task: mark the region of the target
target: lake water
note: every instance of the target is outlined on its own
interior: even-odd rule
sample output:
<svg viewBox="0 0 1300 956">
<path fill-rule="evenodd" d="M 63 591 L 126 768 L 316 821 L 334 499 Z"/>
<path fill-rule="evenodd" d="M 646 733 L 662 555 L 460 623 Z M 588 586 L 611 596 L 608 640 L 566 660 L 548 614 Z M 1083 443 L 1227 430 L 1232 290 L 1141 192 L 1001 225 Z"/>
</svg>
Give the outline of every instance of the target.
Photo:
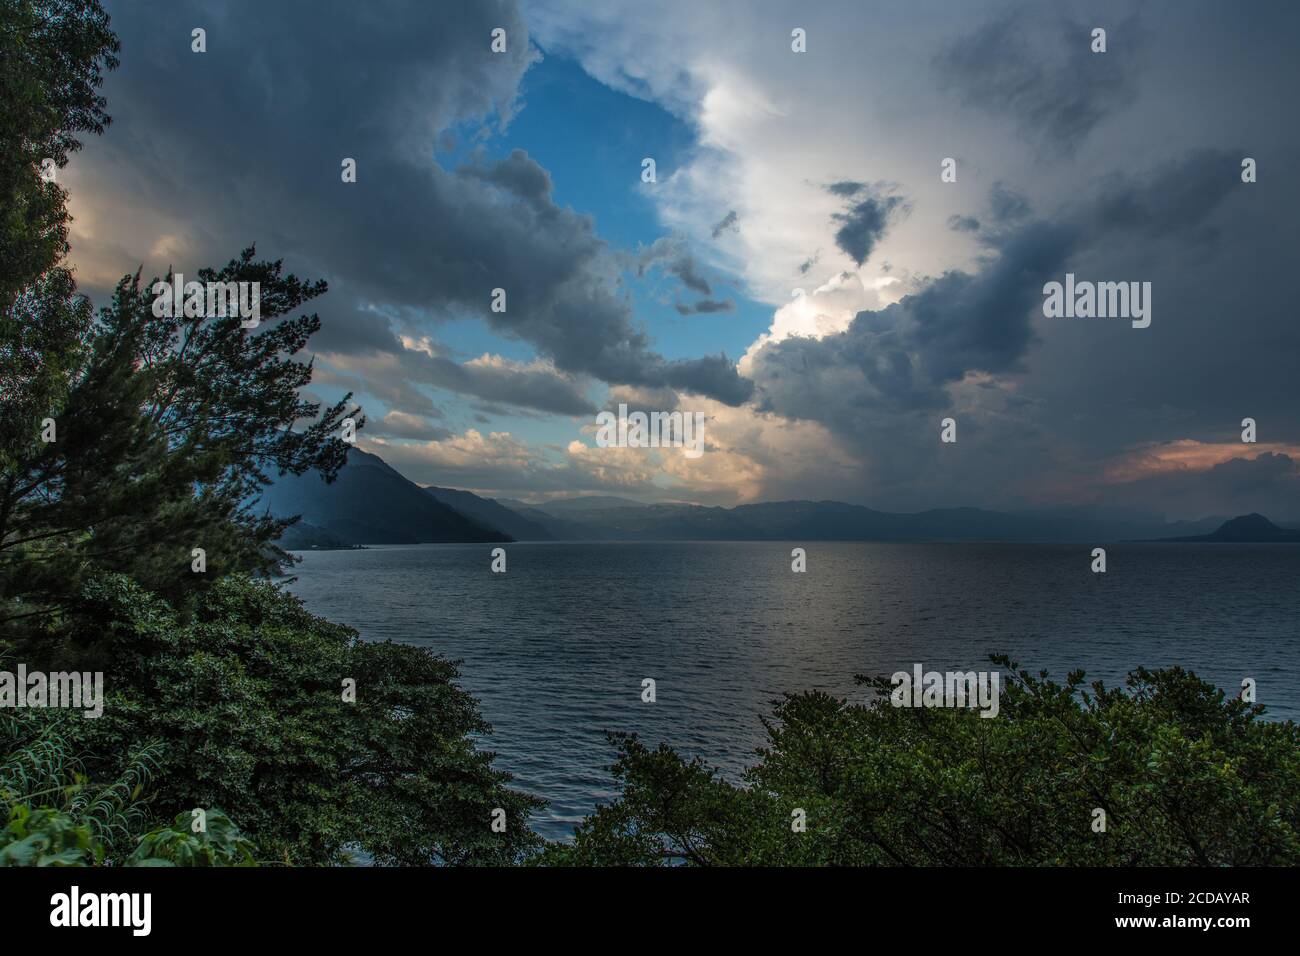
<svg viewBox="0 0 1300 956">
<path fill-rule="evenodd" d="M 988 653 L 1006 652 L 1032 672 L 1045 668 L 1058 680 L 1074 667 L 1115 684 L 1133 667 L 1180 664 L 1235 694 L 1243 677 L 1253 677 L 1271 718 L 1300 718 L 1300 546 L 1119 544 L 1107 546 L 1107 574 L 1091 574 L 1091 545 L 807 543 L 807 573 L 791 573 L 791 542 L 609 544 L 535 543 L 508 545 L 508 572 L 490 573 L 490 545 L 426 545 L 306 554 L 291 588 L 315 614 L 356 628 L 364 638 L 422 645 L 462 662 L 462 685 L 477 697 L 495 732 L 487 743 L 520 787 L 550 801 L 533 825 L 546 838 L 563 839 L 596 804 L 613 796 L 606 731 L 634 731 L 651 745 L 662 741 L 736 774 L 764 739 L 759 718 L 782 692 L 816 688 L 844 696 L 861 695 L 854 674 L 890 674 L 919 662 L 934 670 L 982 669 Z M 657 702 L 642 703 L 642 678 L 656 680 Z"/>
</svg>

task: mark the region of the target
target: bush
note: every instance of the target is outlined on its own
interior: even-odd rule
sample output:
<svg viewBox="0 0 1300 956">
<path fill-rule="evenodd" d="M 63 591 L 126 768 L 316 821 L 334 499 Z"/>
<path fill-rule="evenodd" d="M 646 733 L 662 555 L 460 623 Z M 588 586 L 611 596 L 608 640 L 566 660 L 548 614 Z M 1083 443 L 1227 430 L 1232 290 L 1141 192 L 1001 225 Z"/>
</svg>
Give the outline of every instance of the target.
<svg viewBox="0 0 1300 956">
<path fill-rule="evenodd" d="M 0 835 L 0 865 L 85 865 L 90 863 L 117 862 L 133 851 L 150 815 L 140 796 L 151 777 L 160 750 L 154 744 L 132 749 L 121 761 L 89 760 L 77 754 L 73 738 L 79 716 L 42 710 L 19 710 L 0 715 L 0 811 L 7 823 Z M 93 781 L 89 764 L 96 763 L 106 784 Z"/>
<path fill-rule="evenodd" d="M 206 867 L 229 866 L 256 866 L 253 844 L 242 836 L 235 824 L 219 809 L 206 811 L 203 829 L 195 833 L 192 813 L 179 813 L 171 826 L 156 829 L 142 837 L 138 848 L 128 861 L 129 866 L 189 866 Z"/>
<path fill-rule="evenodd" d="M 510 775 L 492 768 L 493 754 L 477 750 L 472 737 L 490 732 L 473 698 L 456 686 L 457 666 L 420 647 L 361 641 L 354 631 L 310 615 L 297 599 L 266 582 L 235 575 L 216 582 L 186 618 L 123 576 L 108 576 L 89 586 L 83 595 L 90 631 L 65 652 L 85 669 L 94 654 L 105 672 L 104 716 L 75 723 L 80 750 L 110 761 L 142 740 L 160 741 L 154 803 L 168 814 L 217 805 L 233 813 L 265 859 L 295 864 L 343 864 L 357 848 L 381 864 L 509 863 L 540 843 L 526 823 L 540 801 L 507 788 Z M 507 831 L 494 834 L 490 824 L 494 808 L 506 809 Z M 355 681 L 355 703 L 343 700 L 344 679 Z"/>
<path fill-rule="evenodd" d="M 1135 670 L 1124 689 L 1108 689 L 1076 672 L 1062 685 L 1028 674 L 1006 658 L 994 658 L 1007 676 L 999 718 L 983 719 L 974 710 L 894 708 L 886 697 L 853 704 L 816 692 L 784 696 L 767 728 L 768 742 L 739 788 L 699 760 L 686 760 L 665 746 L 651 750 L 633 736 L 615 737 L 620 753 L 612 769 L 623 792 L 580 825 L 574 845 L 549 847 L 542 861 L 555 864 L 822 865 L 989 865 L 1168 866 L 1289 865 L 1300 863 L 1300 731 L 1295 723 L 1260 720 L 1264 708 L 1235 700 L 1183 669 Z M 805 811 L 807 832 L 793 832 L 792 813 Z M 859 677 L 859 682 L 884 692 L 887 682 Z M 1096 809 L 1105 811 L 1106 830 L 1095 832 Z"/>
</svg>

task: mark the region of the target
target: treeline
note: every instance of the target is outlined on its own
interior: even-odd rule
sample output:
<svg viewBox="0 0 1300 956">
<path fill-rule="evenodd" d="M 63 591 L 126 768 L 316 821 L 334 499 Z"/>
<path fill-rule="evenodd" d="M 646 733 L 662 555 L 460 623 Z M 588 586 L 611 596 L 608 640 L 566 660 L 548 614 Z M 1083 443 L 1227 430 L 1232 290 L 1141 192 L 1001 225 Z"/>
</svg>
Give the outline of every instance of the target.
<svg viewBox="0 0 1300 956">
<path fill-rule="evenodd" d="M 976 709 L 893 707 L 885 680 L 861 678 L 869 703 L 849 703 L 817 692 L 785 696 L 767 724 L 768 742 L 739 786 L 699 760 L 687 760 L 666 747 L 650 748 L 634 737 L 618 737 L 619 759 L 613 767 L 622 795 L 583 822 L 572 845 L 549 847 L 542 860 L 563 865 L 998 866 L 1206 866 L 1295 865 L 1300 863 L 1300 730 L 1295 723 L 1262 720 L 1263 707 L 1235 699 L 1180 668 L 1133 672 L 1123 689 L 1085 684 L 1083 673 L 1071 673 L 1063 685 L 1025 671 L 1006 658 L 994 657 L 1006 681 L 997 718 L 984 720 Z"/>
</svg>

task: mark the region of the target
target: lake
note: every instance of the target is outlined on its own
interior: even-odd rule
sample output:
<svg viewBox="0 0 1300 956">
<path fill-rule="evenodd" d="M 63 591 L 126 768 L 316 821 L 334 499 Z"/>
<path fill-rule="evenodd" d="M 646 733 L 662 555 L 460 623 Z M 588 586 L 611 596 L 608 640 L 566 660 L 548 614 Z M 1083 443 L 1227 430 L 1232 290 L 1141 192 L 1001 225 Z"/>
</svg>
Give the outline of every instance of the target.
<svg viewBox="0 0 1300 956">
<path fill-rule="evenodd" d="M 890 674 L 922 662 L 928 670 L 985 669 L 988 653 L 1007 653 L 1031 671 L 1046 669 L 1059 681 L 1075 667 L 1113 684 L 1134 667 L 1179 664 L 1235 694 L 1243 677 L 1252 677 L 1271 718 L 1300 718 L 1300 547 L 1286 545 L 1108 544 L 1106 574 L 1091 573 L 1091 545 L 720 542 L 667 543 L 519 543 L 507 545 L 507 572 L 490 572 L 490 545 L 381 546 L 359 551 L 308 552 L 289 588 L 317 615 L 355 627 L 365 639 L 415 643 L 462 662 L 462 686 L 476 696 L 495 732 L 487 743 L 519 787 L 550 801 L 533 825 L 548 839 L 563 839 L 596 804 L 613 796 L 606 731 L 636 732 L 650 745 L 662 741 L 737 775 L 765 739 L 759 719 L 782 692 L 814 688 L 861 699 L 854 674 Z M 791 572 L 791 548 L 807 549 L 807 573 Z M 656 702 L 641 702 L 643 678 L 656 680 Z"/>
</svg>

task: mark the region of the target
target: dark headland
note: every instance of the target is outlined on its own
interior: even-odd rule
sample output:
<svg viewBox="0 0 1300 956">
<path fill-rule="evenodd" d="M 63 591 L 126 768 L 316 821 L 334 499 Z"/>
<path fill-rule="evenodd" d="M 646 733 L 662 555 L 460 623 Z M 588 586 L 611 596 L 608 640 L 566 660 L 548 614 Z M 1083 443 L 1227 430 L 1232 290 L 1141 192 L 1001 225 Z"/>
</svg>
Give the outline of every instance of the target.
<svg viewBox="0 0 1300 956">
<path fill-rule="evenodd" d="M 1300 530 L 1279 527 L 1264 516 L 1257 513 L 1253 513 L 1228 520 L 1212 533 L 1201 535 L 1152 539 L 1156 541 L 1171 542 L 1267 543 L 1300 543 Z"/>
</svg>

